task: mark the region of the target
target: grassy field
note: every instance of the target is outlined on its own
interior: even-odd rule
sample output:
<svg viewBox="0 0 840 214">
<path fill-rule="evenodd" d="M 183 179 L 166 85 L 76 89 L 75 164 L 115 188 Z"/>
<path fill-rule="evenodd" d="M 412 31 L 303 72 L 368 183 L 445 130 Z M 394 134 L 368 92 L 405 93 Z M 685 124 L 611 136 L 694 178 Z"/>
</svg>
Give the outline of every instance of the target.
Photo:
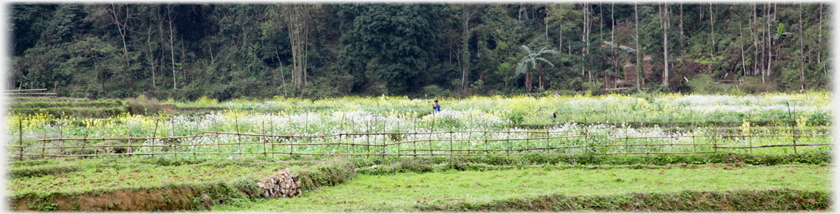
<svg viewBox="0 0 840 214">
<path fill-rule="evenodd" d="M 7 196 L 34 194 L 48 195 L 54 193 L 76 194 L 90 192 L 100 192 L 131 188 L 156 188 L 175 185 L 209 183 L 221 181 L 242 180 L 252 181 L 287 167 L 296 171 L 305 163 L 288 162 L 284 161 L 248 160 L 208 161 L 191 164 L 189 160 L 179 161 L 158 161 L 154 159 L 131 160 L 125 159 L 115 160 L 64 160 L 42 161 L 31 164 L 19 164 L 10 168 L 13 179 L 7 180 Z M 18 173 L 25 170 L 35 168 L 40 169 L 44 173 Z"/>
<path fill-rule="evenodd" d="M 829 192 L 831 187 L 831 167 L 808 165 L 765 166 L 760 167 L 744 166 L 724 169 L 725 165 L 702 165 L 689 167 L 675 167 L 667 169 L 550 169 L 552 167 L 488 171 L 449 171 L 425 173 L 404 173 L 392 175 L 360 175 L 354 180 L 342 185 L 305 193 L 303 197 L 275 200 L 260 200 L 244 203 L 238 206 L 215 206 L 213 210 L 230 211 L 311 212 L 316 211 L 336 212 L 357 211 L 417 211 L 424 207 L 461 207 L 465 204 L 476 206 L 517 199 L 525 200 L 550 195 L 611 195 L 633 193 L 665 193 L 685 191 L 706 191 L 719 192 L 726 191 L 780 189 L 789 188 L 804 191 L 818 191 Z"/>
</svg>

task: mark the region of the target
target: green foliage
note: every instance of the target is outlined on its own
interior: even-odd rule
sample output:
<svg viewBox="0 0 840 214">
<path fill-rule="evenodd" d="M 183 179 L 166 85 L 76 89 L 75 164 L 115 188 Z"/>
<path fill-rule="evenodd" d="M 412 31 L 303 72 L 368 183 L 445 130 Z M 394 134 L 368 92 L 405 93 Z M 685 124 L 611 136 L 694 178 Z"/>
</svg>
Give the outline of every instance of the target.
<svg viewBox="0 0 840 214">
<path fill-rule="evenodd" d="M 722 88 L 689 82 L 696 91 L 689 91 L 683 81 L 671 81 L 674 87 L 658 89 L 664 56 L 661 6 L 647 3 L 638 5 L 638 15 L 633 4 L 592 3 L 588 4 L 553 3 L 549 4 L 479 4 L 466 7 L 456 4 L 310 4 L 304 28 L 308 37 L 295 39 L 306 44 L 292 49 L 294 32 L 283 5 L 238 4 L 121 5 L 95 4 L 12 4 L 10 12 L 13 49 L 9 74 L 12 88 L 47 88 L 61 96 L 92 98 L 128 98 L 144 94 L 149 97 L 194 100 L 204 97 L 221 101 L 244 97 L 269 98 L 274 96 L 318 98 L 352 95 L 373 96 L 384 94 L 423 97 L 422 86 L 437 85 L 442 90 L 461 92 L 461 72 L 468 67 L 466 83 L 473 84 L 470 94 L 520 94 L 530 92 L 522 87 L 523 80 L 511 66 L 513 62 L 531 63 L 517 67 L 533 69 L 540 59 L 526 56 L 524 62 L 521 47 L 543 47 L 558 51 L 550 57 L 542 71 L 546 90 L 599 91 L 582 86 L 591 71 L 594 80 L 625 80 L 616 59 L 639 52 L 653 58 L 647 67 L 654 73 L 643 81 L 654 86 L 647 91 L 679 89 L 684 92 L 707 93 L 743 91 L 741 86 Z M 763 90 L 778 91 L 798 90 L 800 84 L 812 91 L 830 88 L 829 28 L 831 20 L 827 9 L 820 13 L 823 4 L 807 3 L 802 5 L 802 35 L 795 33 L 799 22 L 799 4 L 778 4 L 770 14 L 757 13 L 758 20 L 753 20 L 754 5 L 737 3 L 712 5 L 692 4 L 667 4 L 671 15 L 668 42 L 674 80 L 707 73 L 713 82 L 760 77 L 766 66 L 765 42 L 754 44 L 748 32 L 772 32 L 772 47 L 783 56 L 775 56 Z M 293 87 L 303 79 L 291 76 L 293 49 L 305 53 L 305 87 Z M 802 59 L 806 59 L 803 83 L 798 77 Z M 591 28 L 583 29 L 583 20 L 590 20 Z M 636 81 L 627 81 L 622 87 L 632 87 Z M 756 29 L 750 22 L 767 23 Z M 800 40 L 810 49 L 800 51 Z M 639 38 L 635 38 L 635 26 L 640 28 Z M 640 23 L 633 23 L 637 14 Z M 643 48 L 636 51 L 636 42 Z M 713 13 L 715 22 L 707 17 Z"/>
<path fill-rule="evenodd" d="M 501 168 L 483 171 L 464 171 L 448 170 L 420 173 L 374 174 L 360 174 L 353 182 L 320 191 L 307 193 L 307 197 L 254 202 L 241 206 L 218 206 L 213 208 L 222 211 L 271 211 L 275 212 L 314 211 L 342 212 L 375 211 L 403 212 L 420 211 L 573 211 L 598 210 L 633 211 L 634 209 L 656 211 L 703 211 L 722 210 L 722 206 L 729 206 L 737 210 L 824 210 L 830 186 L 826 182 L 831 179 L 823 175 L 831 168 L 826 166 L 813 167 L 809 166 L 747 167 L 724 169 L 717 165 L 677 166 L 657 168 L 564 167 L 548 165 L 528 168 Z M 778 200 L 808 204 L 801 206 L 791 206 L 787 203 L 773 203 Z M 781 174 L 787 177 L 797 174 L 797 179 L 780 179 Z M 744 178 L 751 184 L 750 188 L 743 188 Z M 776 189 L 780 185 L 785 185 L 788 189 Z M 459 166 L 463 163 L 455 163 L 453 170 Z"/>
<path fill-rule="evenodd" d="M 36 196 L 37 198 L 36 200 L 28 202 L 27 205 L 30 210 L 43 211 L 55 211 L 58 206 L 51 197 L 47 195 L 48 196 Z"/>
<path fill-rule="evenodd" d="M 65 164 L 58 164 L 52 165 L 25 166 L 27 167 L 15 167 L 9 170 L 9 176 L 13 179 L 27 177 L 36 177 L 48 175 L 54 175 L 76 171 L 80 168 L 77 166 Z"/>
<path fill-rule="evenodd" d="M 60 195 L 63 202 L 75 203 L 73 210 L 81 209 L 75 201 L 82 197 L 103 194 L 107 197 L 126 193 L 130 197 L 137 197 L 130 192 L 134 190 L 146 190 L 145 198 L 151 190 L 158 190 L 167 205 L 156 209 L 168 210 L 187 209 L 199 209 L 203 200 L 200 195 L 208 197 L 215 203 L 237 206 L 259 198 L 260 191 L 254 181 L 289 166 L 294 174 L 300 174 L 304 188 L 309 191 L 321 186 L 340 184 L 355 177 L 355 169 L 350 161 L 340 158 L 317 161 L 285 161 L 254 159 L 245 159 L 227 160 L 223 159 L 203 160 L 186 159 L 176 160 L 153 158 L 136 160 L 122 159 L 97 160 L 25 161 L 15 163 L 14 175 L 11 179 L 12 203 L 25 202 L 31 210 L 48 211 L 58 209 L 58 201 L 53 198 Z M 49 170 L 39 166 L 53 166 L 62 166 L 74 166 L 77 170 L 71 171 Z M 119 207 L 123 210 L 149 209 L 135 202 L 132 207 Z M 41 171 L 40 177 L 18 175 L 28 171 Z M 190 203 L 185 203 L 184 196 L 178 194 L 185 194 Z M 194 197 L 188 194 L 195 192 L 201 194 Z M 115 200 L 113 206 L 120 206 Z"/>
</svg>

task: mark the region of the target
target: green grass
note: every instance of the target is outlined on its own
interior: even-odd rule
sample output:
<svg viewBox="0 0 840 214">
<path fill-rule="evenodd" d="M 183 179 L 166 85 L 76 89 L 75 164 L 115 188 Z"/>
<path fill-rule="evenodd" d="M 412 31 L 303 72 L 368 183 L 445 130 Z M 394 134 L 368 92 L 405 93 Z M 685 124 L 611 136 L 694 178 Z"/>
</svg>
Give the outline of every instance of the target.
<svg viewBox="0 0 840 214">
<path fill-rule="evenodd" d="M 121 189 L 153 188 L 171 185 L 207 183 L 244 179 L 251 180 L 273 173 L 287 166 L 294 171 L 299 168 L 299 163 L 250 159 L 246 161 L 238 160 L 199 161 L 195 163 L 184 162 L 174 162 L 163 160 L 123 160 L 118 161 L 110 160 L 80 160 L 35 166 L 21 166 L 10 168 L 14 172 L 29 169 L 70 167 L 76 170 L 53 170 L 43 173 L 29 173 L 33 176 L 18 176 L 7 181 L 7 195 L 11 196 L 35 193 L 45 195 L 53 193 L 77 194 L 88 192 L 100 192 Z"/>
<path fill-rule="evenodd" d="M 305 192 L 303 197 L 274 200 L 259 200 L 243 203 L 239 206 L 219 205 L 212 209 L 220 211 L 283 211 L 288 212 L 321 211 L 341 212 L 346 211 L 416 211 L 423 207 L 438 207 L 461 206 L 465 204 L 490 204 L 508 200 L 527 199 L 550 195 L 585 195 L 596 196 L 633 193 L 666 193 L 684 191 L 727 191 L 750 190 L 785 189 L 826 192 L 830 191 L 830 166 L 798 165 L 755 167 L 751 166 L 735 167 L 718 164 L 691 168 L 651 169 L 627 169 L 619 168 L 597 169 L 567 169 L 563 170 L 541 169 L 518 169 L 491 171 L 450 171 L 423 173 L 404 173 L 392 175 L 359 175 L 356 179 L 345 184 L 329 188 L 322 188 L 313 192 Z"/>
</svg>

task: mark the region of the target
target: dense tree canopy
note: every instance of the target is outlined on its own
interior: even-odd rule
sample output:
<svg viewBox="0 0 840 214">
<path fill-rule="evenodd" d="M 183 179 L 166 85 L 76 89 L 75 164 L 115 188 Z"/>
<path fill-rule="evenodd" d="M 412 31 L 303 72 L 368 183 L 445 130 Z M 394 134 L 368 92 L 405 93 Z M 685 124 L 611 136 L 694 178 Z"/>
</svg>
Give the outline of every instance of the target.
<svg viewBox="0 0 840 214">
<path fill-rule="evenodd" d="M 676 3 L 615 4 L 591 2 L 587 3 L 527 4 L 519 3 L 469 4 L 52 4 L 11 4 L 12 59 L 9 68 L 9 88 L 47 88 L 64 96 L 99 98 L 122 98 L 143 95 L 160 98 L 193 99 L 203 96 L 214 98 L 293 96 L 312 97 L 362 95 L 454 96 L 472 94 L 507 94 L 549 91 L 591 91 L 595 93 L 636 89 L 637 68 L 640 88 L 647 91 L 734 92 L 792 91 L 828 88 L 832 74 L 829 32 L 831 25 L 830 3 L 740 3 L 736 4 Z M 542 56 L 548 63 L 538 63 L 534 73 L 537 83 L 530 84 L 530 75 L 517 75 L 513 66 L 528 54 L 522 45 L 535 49 L 555 50 L 560 53 Z"/>
</svg>

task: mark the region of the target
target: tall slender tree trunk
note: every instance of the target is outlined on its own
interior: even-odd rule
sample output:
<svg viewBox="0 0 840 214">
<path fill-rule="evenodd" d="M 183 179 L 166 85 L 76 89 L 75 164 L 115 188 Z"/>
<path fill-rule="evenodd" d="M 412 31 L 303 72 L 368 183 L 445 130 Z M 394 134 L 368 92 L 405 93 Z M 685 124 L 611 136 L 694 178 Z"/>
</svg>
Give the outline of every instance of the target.
<svg viewBox="0 0 840 214">
<path fill-rule="evenodd" d="M 593 81 L 591 71 L 586 69 L 586 65 L 588 60 L 586 58 L 589 53 L 589 46 L 591 31 L 591 18 L 590 9 L 588 3 L 584 3 L 584 28 L 585 36 L 584 43 L 585 45 L 582 51 L 583 52 L 582 56 L 582 72 L 588 73 L 588 82 L 591 84 Z"/>
<path fill-rule="evenodd" d="M 802 3 L 800 3 L 799 6 L 799 22 L 800 44 L 800 60 L 799 60 L 801 65 L 800 68 L 800 84 L 801 89 L 804 89 L 805 81 L 804 68 L 805 70 L 805 63 L 804 42 L 803 28 L 802 21 Z"/>
<path fill-rule="evenodd" d="M 684 33 L 683 22 L 683 4 L 684 3 L 680 2 L 680 21 L 679 25 L 680 31 L 680 50 L 681 48 L 680 55 L 680 59 L 681 65 L 685 63 L 685 57 L 684 59 L 685 51 Z"/>
<path fill-rule="evenodd" d="M 767 24 L 766 26 L 762 21 L 761 25 L 760 23 L 762 31 L 760 45 L 761 49 L 760 56 L 761 75 L 762 79 L 762 84 L 766 83 L 767 70 L 765 69 L 767 49 L 766 34 L 768 30 L 766 29 Z M 768 19 L 767 14 L 767 5 L 766 3 L 764 4 L 763 17 L 764 19 Z M 757 19 L 756 23 L 757 29 L 759 24 Z"/>
<path fill-rule="evenodd" d="M 620 69 L 621 70 L 618 60 L 618 58 L 616 55 L 616 49 L 612 47 L 612 52 L 614 68 L 613 83 L 613 88 L 617 88 L 617 83 L 616 79 L 618 75 Z M 611 5 L 611 20 L 612 24 L 611 35 L 611 42 L 612 42 L 616 45 L 621 45 L 615 43 L 615 29 L 614 8 L 614 3 L 615 5 L 614 1 Z"/>
<path fill-rule="evenodd" d="M 667 31 L 669 23 L 669 14 L 667 2 L 665 2 L 664 5 L 664 11 L 663 32 L 664 37 L 663 40 L 664 46 L 663 44 L 664 54 L 664 65 L 663 82 L 663 86 L 667 89 L 669 86 L 669 72 L 668 49 L 668 35 Z"/>
<path fill-rule="evenodd" d="M 599 12 L 600 18 L 599 22 L 600 20 L 599 35 L 599 40 L 602 45 L 604 44 L 603 39 L 603 27 L 604 23 L 603 12 L 603 2 L 599 2 L 599 6 L 600 14 Z M 604 72 L 604 89 L 607 89 L 608 87 L 608 76 L 607 72 Z M 606 59 L 605 58 L 603 54 L 601 54 L 601 57 L 602 61 Z"/>
<path fill-rule="evenodd" d="M 170 37 L 169 35 L 170 44 L 170 48 L 171 64 L 173 76 L 173 90 L 178 88 L 177 87 L 176 74 L 175 68 L 174 53 L 174 34 L 172 24 L 173 21 L 171 15 L 171 5 L 167 5 L 167 21 L 169 25 L 169 29 Z"/>
<path fill-rule="evenodd" d="M 756 13 L 757 13 L 756 3 L 754 1 L 753 3 L 754 15 L 752 21 L 751 19 L 750 27 L 750 31 L 752 35 L 753 39 L 753 45 L 754 53 L 753 57 L 754 59 L 753 64 L 753 68 L 752 72 L 754 76 L 758 74 L 758 69 L 757 67 L 759 59 L 758 54 L 758 46 L 759 48 L 757 37 L 757 17 Z"/>
<path fill-rule="evenodd" d="M 130 67 L 131 62 L 130 62 L 128 53 L 127 48 L 126 40 L 127 34 L 127 26 L 129 18 L 129 13 L 128 6 L 125 6 L 125 17 L 122 22 L 118 16 L 116 12 L 116 8 L 112 2 L 111 7 L 112 15 L 114 23 L 116 24 L 118 28 L 118 32 L 120 33 L 122 40 L 122 41 L 124 48 L 124 57 L 128 66 Z"/>
<path fill-rule="evenodd" d="M 152 81 L 152 86 L 153 90 L 156 88 L 156 84 L 155 79 L 156 79 L 155 74 L 155 68 L 156 68 L 154 60 L 154 54 L 152 46 L 151 38 L 152 32 L 151 34 L 152 29 L 151 25 L 148 29 L 147 38 L 147 45 L 149 49 L 149 57 L 148 55 L 149 61 L 149 66 L 151 67 Z"/>
<path fill-rule="evenodd" d="M 465 3 L 462 6 L 462 21 L 463 25 L 462 34 L 462 57 L 461 57 L 463 61 L 462 66 L 462 90 L 466 95 L 467 91 L 468 81 L 467 82 L 469 68 L 470 54 L 468 49 L 469 45 L 468 42 L 470 38 L 469 22 L 470 16 L 469 5 Z"/>
<path fill-rule="evenodd" d="M 636 37 L 637 51 L 636 63 L 637 61 L 636 68 L 636 83 L 637 91 L 641 91 L 640 75 L 642 75 L 640 73 L 643 68 L 643 66 L 641 62 L 642 59 L 641 54 L 640 41 L 638 25 L 639 25 L 638 16 L 638 3 L 634 2 L 635 17 Z"/>
<path fill-rule="evenodd" d="M 747 73 L 745 66 L 745 60 L 743 44 L 744 43 L 738 42 L 740 48 L 742 61 L 742 75 L 746 77 Z M 741 37 L 742 39 L 742 25 L 740 21 L 739 22 L 739 41 Z"/>
<path fill-rule="evenodd" d="M 306 72 L 308 65 L 308 57 L 309 22 L 311 9 L 309 5 L 303 4 L 291 4 L 285 6 L 286 12 L 285 18 L 289 31 L 289 36 L 292 55 L 292 80 L 295 84 L 295 88 L 299 89 L 304 87 L 307 85 Z"/>
<path fill-rule="evenodd" d="M 767 28 L 768 50 L 767 48 L 767 52 L 768 54 L 767 69 L 767 76 L 771 75 L 772 71 L 772 52 L 773 42 L 770 31 L 771 27 L 770 24 L 769 13 L 769 9 L 768 11 Z"/>
<path fill-rule="evenodd" d="M 526 69 L 526 77 L 525 82 L 526 90 L 529 91 L 531 90 L 532 86 L 532 73 L 530 68 Z"/>
<path fill-rule="evenodd" d="M 561 14 L 559 15 L 558 16 L 558 22 L 559 36 L 559 40 L 558 51 L 562 53 L 563 42 L 563 38 L 562 21 L 562 14 Z"/>
<path fill-rule="evenodd" d="M 716 48 L 714 36 L 715 36 L 714 29 L 714 21 L 713 6 L 711 1 L 710 4 L 710 13 L 711 33 L 711 37 L 712 45 L 710 51 L 710 56 L 713 58 L 710 60 L 709 69 L 709 74 L 711 74 L 713 69 L 713 65 L 715 60 L 715 52 Z"/>
<path fill-rule="evenodd" d="M 822 61 L 820 60 L 820 56 L 822 53 L 822 2 L 820 2 L 820 25 L 817 31 L 819 32 L 817 35 L 817 65 L 822 65 Z M 825 66 L 823 66 L 823 73 L 828 74 L 826 71 Z"/>
<path fill-rule="evenodd" d="M 819 19 L 818 34 L 818 40 L 817 57 L 818 65 L 821 65 L 821 54 L 822 50 L 821 41 L 822 35 L 821 37 L 822 27 L 822 23 L 823 3 L 819 3 L 820 5 Z M 826 67 L 823 67 L 823 68 L 824 74 L 826 70 L 824 68 Z"/>
<path fill-rule="evenodd" d="M 603 45 L 603 27 L 604 23 L 603 19 L 603 2 L 599 2 L 599 6 L 600 14 L 599 12 L 600 17 L 599 35 L 599 40 Z"/>
</svg>

